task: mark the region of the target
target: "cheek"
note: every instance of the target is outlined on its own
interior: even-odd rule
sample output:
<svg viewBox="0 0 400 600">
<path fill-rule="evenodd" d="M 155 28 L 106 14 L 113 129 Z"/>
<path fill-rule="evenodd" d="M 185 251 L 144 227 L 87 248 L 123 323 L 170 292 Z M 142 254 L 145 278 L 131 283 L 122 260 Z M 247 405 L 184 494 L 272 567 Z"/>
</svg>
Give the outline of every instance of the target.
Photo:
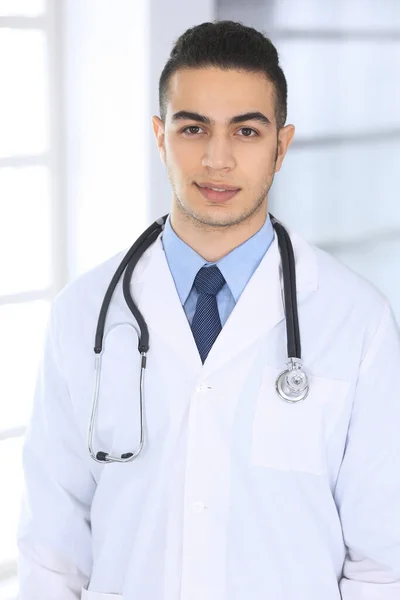
<svg viewBox="0 0 400 600">
<path fill-rule="evenodd" d="M 261 167 L 267 168 L 274 161 L 276 152 L 276 144 L 271 140 L 266 140 L 256 140 L 238 143 L 234 148 L 235 157 L 238 165 L 242 165 L 251 170 L 257 170 Z"/>
<path fill-rule="evenodd" d="M 267 154 L 263 157 L 263 161 L 261 165 L 263 168 L 264 175 L 265 174 L 269 176 L 273 174 L 275 170 L 275 166 L 277 157 L 276 151 L 277 153 L 277 147 L 275 146 L 271 148 L 270 148 Z"/>
<path fill-rule="evenodd" d="M 274 171 L 275 157 L 275 152 L 267 151 L 259 151 L 252 153 L 248 153 L 243 159 L 238 165 L 242 171 L 246 172 L 249 177 L 250 181 L 252 181 L 256 184 L 258 182 L 263 182 Z"/>
<path fill-rule="evenodd" d="M 198 172 L 198 167 L 200 158 L 193 145 L 189 144 L 178 144 L 170 143 L 167 148 L 167 158 L 170 166 L 175 172 L 179 172 L 183 174 L 193 172 Z"/>
</svg>

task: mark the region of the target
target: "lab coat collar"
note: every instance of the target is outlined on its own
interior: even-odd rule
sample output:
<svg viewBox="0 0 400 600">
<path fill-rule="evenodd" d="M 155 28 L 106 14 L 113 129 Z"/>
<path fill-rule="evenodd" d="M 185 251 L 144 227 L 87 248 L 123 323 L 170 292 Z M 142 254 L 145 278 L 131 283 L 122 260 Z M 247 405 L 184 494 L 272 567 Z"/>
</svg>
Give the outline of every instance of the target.
<svg viewBox="0 0 400 600">
<path fill-rule="evenodd" d="M 256 341 L 284 319 L 283 299 L 281 287 L 281 275 L 280 258 L 277 238 L 274 232 L 274 240 L 243 292 L 203 365 L 170 271 L 167 263 L 160 236 L 153 245 L 148 249 L 135 270 L 132 282 L 132 293 L 149 327 L 151 345 L 152 335 L 162 337 L 167 346 L 177 353 L 188 366 L 196 370 L 200 370 L 203 377 L 221 367 Z M 296 276 L 298 305 L 318 287 L 317 259 L 314 248 L 298 235 L 287 228 L 293 244 L 296 264 Z"/>
</svg>

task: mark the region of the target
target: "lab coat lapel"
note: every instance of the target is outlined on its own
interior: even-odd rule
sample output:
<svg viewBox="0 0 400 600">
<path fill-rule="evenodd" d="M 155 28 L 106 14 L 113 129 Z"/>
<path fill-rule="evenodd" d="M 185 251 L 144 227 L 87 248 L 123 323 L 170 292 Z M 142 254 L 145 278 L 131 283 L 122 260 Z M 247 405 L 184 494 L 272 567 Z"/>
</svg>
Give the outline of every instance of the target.
<svg viewBox="0 0 400 600">
<path fill-rule="evenodd" d="M 281 279 L 282 275 L 279 248 L 276 233 L 274 240 L 257 269 L 248 283 L 204 363 L 204 376 L 218 369 L 248 347 L 274 327 L 285 318 Z M 289 232 L 293 244 L 296 264 L 297 295 L 298 303 L 308 296 L 313 290 L 317 289 L 317 268 L 315 254 L 309 245 L 297 235 Z"/>
<path fill-rule="evenodd" d="M 132 294 L 149 327 L 150 341 L 150 348 L 154 337 L 160 336 L 191 368 L 200 369 L 202 364 L 193 336 L 190 326 L 183 308 L 171 273 L 166 258 L 160 236 L 142 258 L 137 267 L 137 271 L 132 280 Z"/>
</svg>

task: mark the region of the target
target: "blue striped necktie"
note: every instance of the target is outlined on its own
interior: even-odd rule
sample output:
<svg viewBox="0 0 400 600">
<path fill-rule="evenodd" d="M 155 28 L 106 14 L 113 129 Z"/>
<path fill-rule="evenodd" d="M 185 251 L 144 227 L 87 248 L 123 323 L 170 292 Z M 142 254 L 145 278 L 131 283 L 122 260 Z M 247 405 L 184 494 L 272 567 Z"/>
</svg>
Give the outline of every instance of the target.
<svg viewBox="0 0 400 600">
<path fill-rule="evenodd" d="M 216 296 L 225 283 L 225 279 L 217 266 L 213 266 L 201 268 L 197 274 L 194 281 L 194 285 L 199 294 L 197 302 L 196 309 L 192 322 L 191 327 L 193 334 L 203 364 L 222 328 L 217 303 Z"/>
</svg>

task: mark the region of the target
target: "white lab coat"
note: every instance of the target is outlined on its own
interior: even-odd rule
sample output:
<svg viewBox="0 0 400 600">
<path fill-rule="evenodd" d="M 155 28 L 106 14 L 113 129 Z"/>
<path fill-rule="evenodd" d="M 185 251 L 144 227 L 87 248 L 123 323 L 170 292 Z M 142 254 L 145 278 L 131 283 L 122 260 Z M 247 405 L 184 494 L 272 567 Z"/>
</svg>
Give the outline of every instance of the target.
<svg viewBox="0 0 400 600">
<path fill-rule="evenodd" d="M 100 466 L 89 458 L 86 439 L 91 406 L 94 369 L 93 340 L 101 299 L 121 257 L 116 257 L 67 286 L 53 304 L 45 352 L 24 453 L 26 492 L 19 532 L 20 600 L 232 600 L 396 600 L 400 599 L 400 336 L 386 300 L 373 286 L 292 232 L 296 258 L 299 314 L 304 364 L 310 379 L 310 394 L 304 402 L 292 406 L 276 396 L 275 379 L 286 363 L 286 334 L 279 275 L 279 254 L 276 238 L 244 291 L 205 362 L 201 361 L 167 264 L 160 238 L 144 255 L 133 274 L 132 293 L 149 326 L 150 342 L 145 388 L 145 448 L 134 463 Z M 139 361 L 135 324 L 118 285 L 107 321 L 99 411 L 95 441 L 96 449 L 122 454 L 135 449 L 139 436 Z"/>
</svg>

